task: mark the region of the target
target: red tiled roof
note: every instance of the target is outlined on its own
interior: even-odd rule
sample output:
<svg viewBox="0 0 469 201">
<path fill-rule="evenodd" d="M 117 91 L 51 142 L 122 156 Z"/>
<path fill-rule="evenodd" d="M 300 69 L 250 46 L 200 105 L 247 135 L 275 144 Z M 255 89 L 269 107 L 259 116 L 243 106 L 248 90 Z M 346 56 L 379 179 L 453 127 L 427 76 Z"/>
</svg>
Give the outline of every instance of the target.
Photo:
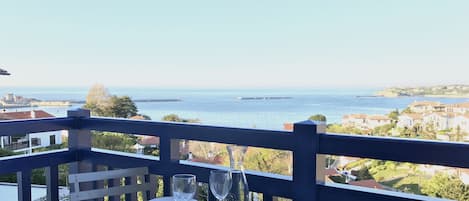
<svg viewBox="0 0 469 201">
<path fill-rule="evenodd" d="M 332 176 L 340 174 L 335 170 L 337 169 L 331 168 L 326 168 L 324 172 L 325 175 L 328 176 Z"/>
<path fill-rule="evenodd" d="M 135 115 L 137 116 L 133 116 L 128 119 L 137 120 L 146 120 L 144 116 L 140 115 Z"/>
<path fill-rule="evenodd" d="M 469 169 L 460 168 L 457 170 L 461 173 L 468 174 L 469 176 Z"/>
<path fill-rule="evenodd" d="M 159 137 L 151 136 L 145 136 L 140 140 L 140 144 L 143 145 L 159 145 L 160 141 Z"/>
<path fill-rule="evenodd" d="M 384 189 L 383 186 L 374 180 L 370 179 L 371 180 L 367 180 L 353 181 L 349 182 L 350 185 L 365 187 L 370 188 L 380 189 Z"/>
<path fill-rule="evenodd" d="M 219 155 L 218 155 L 213 158 L 214 159 L 210 159 L 204 158 L 195 157 L 190 161 L 203 163 L 216 164 L 222 164 L 223 162 L 223 158 Z"/>
<path fill-rule="evenodd" d="M 368 115 L 366 114 L 351 114 L 347 115 L 344 115 L 343 118 L 349 118 L 362 119 L 366 119 Z"/>
<path fill-rule="evenodd" d="M 422 119 L 422 114 L 416 113 L 407 113 L 405 114 L 400 115 L 402 116 L 406 116 L 411 118 L 412 119 Z"/>
<path fill-rule="evenodd" d="M 464 108 L 469 108 L 469 102 L 464 102 L 462 103 L 448 104 L 449 107 Z"/>
<path fill-rule="evenodd" d="M 6 120 L 25 119 L 33 119 L 32 116 L 31 111 L 24 111 L 20 112 L 10 112 L 0 113 L 0 119 L 2 120 Z M 42 110 L 34 110 L 34 114 L 35 118 L 49 118 L 54 117 L 54 116 Z"/>
<path fill-rule="evenodd" d="M 428 101 L 416 101 L 412 103 L 409 105 L 413 107 L 420 106 L 437 106 L 442 104 L 440 102 Z"/>
<path fill-rule="evenodd" d="M 388 117 L 383 115 L 372 115 L 368 117 L 368 119 L 373 120 L 392 120 Z"/>
<path fill-rule="evenodd" d="M 284 130 L 291 131 L 293 131 L 293 123 L 284 123 Z"/>
</svg>

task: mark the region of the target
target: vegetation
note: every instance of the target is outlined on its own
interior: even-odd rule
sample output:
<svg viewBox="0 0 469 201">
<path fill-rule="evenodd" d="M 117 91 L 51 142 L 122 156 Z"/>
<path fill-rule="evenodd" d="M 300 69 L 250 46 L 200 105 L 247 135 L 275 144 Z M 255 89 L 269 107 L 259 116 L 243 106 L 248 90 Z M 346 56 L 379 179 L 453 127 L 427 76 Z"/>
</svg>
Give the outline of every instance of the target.
<svg viewBox="0 0 469 201">
<path fill-rule="evenodd" d="M 358 180 L 373 179 L 381 183 L 382 185 L 390 187 L 402 192 L 426 195 L 435 197 L 451 199 L 463 201 L 469 201 L 469 185 L 465 185 L 458 179 L 456 177 L 440 173 L 430 176 L 423 172 L 419 171 L 419 165 L 408 163 L 389 161 L 366 159 L 362 159 L 348 164 L 343 168 L 348 169 L 359 169 L 356 171 L 352 171 L 352 174 L 356 176 Z"/>
<path fill-rule="evenodd" d="M 310 115 L 309 120 L 317 121 L 326 122 L 327 120 L 326 116 L 321 114 L 316 114 L 311 116 Z"/>
<path fill-rule="evenodd" d="M 161 119 L 164 121 L 176 122 L 191 123 L 200 123 L 200 120 L 198 119 L 190 119 L 180 118 L 178 115 L 174 114 L 170 114 L 165 116 Z"/>
<path fill-rule="evenodd" d="M 92 146 L 98 148 L 106 149 L 125 152 L 134 152 L 136 151 L 132 148 L 137 142 L 137 137 L 136 137 L 132 135 L 126 135 L 118 133 L 108 132 L 101 132 L 93 131 L 92 134 Z"/>
<path fill-rule="evenodd" d="M 135 104 L 129 96 L 120 96 L 110 95 L 107 90 L 103 85 L 95 84 L 97 85 L 92 86 L 88 93 L 85 104 L 83 107 L 90 110 L 92 115 L 99 116 L 110 117 L 123 118 L 127 118 L 138 115 L 138 110 Z"/>
<path fill-rule="evenodd" d="M 392 129 L 394 129 L 396 125 L 393 123 L 389 124 L 388 124 L 381 126 L 375 127 L 372 132 L 372 135 L 379 136 L 388 136 L 392 134 Z"/>
<path fill-rule="evenodd" d="M 398 118 L 400 114 L 398 109 L 395 109 L 397 110 L 391 111 L 388 115 L 388 116 L 392 121 L 393 124 L 396 124 L 398 120 Z"/>
<path fill-rule="evenodd" d="M 343 126 L 340 124 L 328 124 L 326 128 L 326 131 L 332 133 L 340 133 L 357 134 L 362 134 L 360 135 L 368 134 L 368 132 L 351 126 Z"/>
<path fill-rule="evenodd" d="M 424 183 L 422 187 L 422 193 L 432 196 L 445 198 L 457 200 L 462 201 L 469 201 L 469 185 L 466 185 L 459 180 L 454 177 L 443 174 L 437 174 L 428 181 L 429 182 Z"/>
</svg>

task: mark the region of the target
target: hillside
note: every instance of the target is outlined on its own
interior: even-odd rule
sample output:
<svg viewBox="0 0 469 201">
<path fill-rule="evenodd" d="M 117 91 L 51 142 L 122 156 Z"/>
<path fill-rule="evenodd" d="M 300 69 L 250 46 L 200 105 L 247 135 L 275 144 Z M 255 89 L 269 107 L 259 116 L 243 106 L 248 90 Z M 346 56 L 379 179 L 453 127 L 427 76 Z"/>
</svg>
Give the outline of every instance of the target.
<svg viewBox="0 0 469 201">
<path fill-rule="evenodd" d="M 448 97 L 469 98 L 469 85 L 436 85 L 438 86 L 415 87 L 405 87 L 403 88 L 399 87 L 395 87 L 387 88 L 376 93 L 377 96 L 391 97 L 412 96 L 416 96 L 439 97 Z"/>
</svg>

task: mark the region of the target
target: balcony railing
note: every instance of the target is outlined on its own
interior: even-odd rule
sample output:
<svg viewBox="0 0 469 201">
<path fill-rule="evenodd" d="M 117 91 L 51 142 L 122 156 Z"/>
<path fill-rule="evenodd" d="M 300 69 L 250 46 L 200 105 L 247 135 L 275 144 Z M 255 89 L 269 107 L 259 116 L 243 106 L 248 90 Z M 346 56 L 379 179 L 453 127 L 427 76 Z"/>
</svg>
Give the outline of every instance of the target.
<svg viewBox="0 0 469 201">
<path fill-rule="evenodd" d="M 30 145 L 28 140 L 26 138 L 26 141 L 22 141 L 14 142 L 13 143 L 4 145 L 4 149 L 10 150 L 13 151 L 28 148 Z M 40 139 L 38 138 L 31 138 L 31 145 L 32 147 L 41 145 L 40 144 Z"/>
<path fill-rule="evenodd" d="M 208 183 L 209 171 L 216 166 L 179 161 L 179 140 L 184 139 L 242 145 L 291 151 L 293 155 L 293 172 L 291 177 L 265 173 L 248 173 L 247 177 L 251 191 L 263 193 L 263 200 L 269 201 L 282 197 L 300 201 L 336 201 L 340 200 L 357 201 L 387 201 L 436 200 L 440 199 L 389 191 L 356 187 L 347 185 L 324 183 L 322 172 L 325 168 L 323 154 L 337 155 L 447 166 L 463 168 L 469 168 L 469 144 L 419 140 L 332 134 L 325 134 L 323 125 L 308 121 L 294 124 L 294 132 L 218 127 L 200 125 L 120 119 L 92 118 L 88 110 L 69 111 L 67 118 L 56 118 L 0 122 L 0 136 L 9 136 L 19 133 L 29 133 L 62 130 L 69 130 L 69 148 L 23 156 L 3 157 L 0 161 L 0 174 L 17 172 L 18 182 L 18 198 L 22 201 L 31 201 L 31 169 L 46 167 L 47 200 L 58 200 L 58 164 L 71 163 L 69 172 L 93 171 L 92 167 L 105 166 L 112 168 L 125 168 L 146 166 L 152 174 L 162 175 L 164 183 L 164 195 L 170 195 L 170 177 L 177 173 L 194 173 L 200 182 Z M 91 148 L 91 130 L 148 135 L 160 137 L 160 157 L 156 158 L 129 154 L 120 154 Z"/>
</svg>

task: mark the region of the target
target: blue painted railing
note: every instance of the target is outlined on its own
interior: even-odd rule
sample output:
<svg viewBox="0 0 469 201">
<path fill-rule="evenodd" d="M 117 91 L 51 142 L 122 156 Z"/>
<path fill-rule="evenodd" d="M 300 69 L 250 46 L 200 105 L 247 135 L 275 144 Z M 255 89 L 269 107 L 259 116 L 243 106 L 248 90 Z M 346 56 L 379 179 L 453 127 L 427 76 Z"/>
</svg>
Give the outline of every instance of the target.
<svg viewBox="0 0 469 201">
<path fill-rule="evenodd" d="M 324 168 L 323 154 L 339 155 L 416 163 L 442 165 L 469 169 L 469 144 L 445 142 L 335 134 L 325 134 L 324 125 L 309 121 L 294 124 L 294 132 L 218 127 L 201 125 L 120 119 L 92 118 L 86 110 L 69 111 L 68 117 L 44 119 L 9 121 L 0 122 L 0 136 L 10 136 L 20 134 L 61 130 L 69 130 L 69 149 L 51 151 L 23 156 L 4 157 L 0 159 L 0 174 L 16 172 L 18 177 L 18 196 L 21 201 L 31 201 L 30 175 L 32 169 L 45 167 L 48 192 L 48 200 L 58 200 L 58 164 L 71 163 L 70 172 L 92 171 L 101 166 L 112 168 L 124 168 L 142 166 L 147 166 L 152 174 L 162 175 L 164 182 L 164 195 L 170 195 L 169 185 L 171 175 L 178 173 L 191 173 L 196 175 L 199 181 L 208 183 L 208 175 L 210 170 L 218 167 L 211 165 L 179 161 L 179 145 L 178 140 L 182 139 L 215 142 L 292 151 L 293 155 L 293 173 L 292 177 L 265 173 L 248 172 L 250 190 L 263 193 L 263 200 L 269 201 L 282 197 L 300 201 L 335 201 L 339 200 L 360 201 L 379 201 L 439 200 L 439 199 L 388 191 L 356 187 L 347 185 L 324 183 L 322 172 Z M 160 158 L 106 151 L 91 148 L 91 130 L 138 134 L 156 136 L 160 137 Z"/>
</svg>

